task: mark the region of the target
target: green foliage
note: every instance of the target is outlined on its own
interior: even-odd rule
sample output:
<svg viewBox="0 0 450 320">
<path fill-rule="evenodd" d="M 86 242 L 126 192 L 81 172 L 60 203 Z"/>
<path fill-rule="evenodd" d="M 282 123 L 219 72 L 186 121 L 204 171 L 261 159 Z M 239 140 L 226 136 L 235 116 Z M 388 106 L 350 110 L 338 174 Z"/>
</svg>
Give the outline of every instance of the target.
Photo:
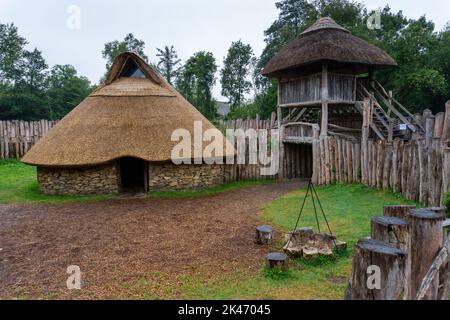
<svg viewBox="0 0 450 320">
<path fill-rule="evenodd" d="M 31 51 L 24 50 L 26 40 L 19 35 L 17 29 L 13 24 L 9 25 L 0 24 L 0 119 L 36 120 L 45 119 L 55 119 L 62 118 L 84 99 L 92 90 L 90 82 L 87 78 L 77 76 L 75 68 L 71 66 L 56 66 L 49 72 L 47 63 L 38 49 Z"/>
<path fill-rule="evenodd" d="M 32 91 L 37 91 L 44 90 L 46 86 L 47 74 L 48 65 L 46 64 L 45 60 L 42 56 L 42 54 L 39 50 L 35 49 L 32 51 L 24 51 L 22 59 L 22 74 L 21 78 L 17 81 L 20 86 L 25 89 Z"/>
<path fill-rule="evenodd" d="M 187 61 L 179 75 L 176 86 L 186 99 L 191 103 L 207 118 L 211 120 L 216 118 L 216 106 L 212 96 L 212 90 L 216 80 L 215 75 L 217 71 L 217 67 L 215 59 L 212 53 L 203 51 L 196 53 L 190 58 Z"/>
<path fill-rule="evenodd" d="M 144 60 L 148 61 L 148 57 L 145 55 L 144 50 L 145 46 L 145 42 L 136 38 L 132 33 L 128 33 L 122 41 L 117 40 L 110 42 L 106 43 L 102 52 L 102 56 L 106 61 L 106 72 L 108 72 L 116 58 L 121 54 L 128 51 L 133 51 L 140 55 Z"/>
<path fill-rule="evenodd" d="M 245 44 L 240 41 L 233 42 L 224 61 L 224 66 L 220 73 L 221 73 L 222 94 L 229 99 L 231 106 L 231 110 L 242 105 L 245 98 L 245 94 L 249 93 L 252 86 L 252 83 L 248 80 L 253 54 L 253 50 L 250 45 Z"/>
<path fill-rule="evenodd" d="M 48 81 L 49 81 L 49 88 L 47 92 L 50 109 L 50 119 L 60 119 L 73 109 L 73 107 L 78 105 L 82 100 L 92 92 L 93 88 L 90 82 L 87 78 L 78 76 L 75 68 L 70 65 L 57 65 L 52 68 Z"/>
<path fill-rule="evenodd" d="M 19 35 L 17 27 L 13 24 L 0 24 L 0 84 L 11 84 L 20 79 L 21 73 L 21 64 L 24 48 L 27 43 L 26 39 Z"/>
<path fill-rule="evenodd" d="M 169 84 L 173 85 L 179 71 L 177 67 L 181 61 L 178 57 L 176 52 L 173 46 L 165 46 L 164 49 L 157 48 L 158 53 L 156 57 L 159 57 L 159 61 L 157 65 L 158 68 L 161 73 L 169 83 Z"/>
</svg>

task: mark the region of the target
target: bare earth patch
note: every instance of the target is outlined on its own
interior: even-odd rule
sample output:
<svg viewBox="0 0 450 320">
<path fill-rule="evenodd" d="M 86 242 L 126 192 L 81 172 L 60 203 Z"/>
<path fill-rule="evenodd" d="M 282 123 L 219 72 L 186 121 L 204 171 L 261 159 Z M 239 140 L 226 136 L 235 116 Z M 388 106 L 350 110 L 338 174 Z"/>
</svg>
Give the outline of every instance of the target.
<svg viewBox="0 0 450 320">
<path fill-rule="evenodd" d="M 97 298 L 140 297 L 139 293 L 127 293 L 121 284 L 138 280 L 143 276 L 160 272 L 171 275 L 175 278 L 179 275 L 204 270 L 213 274 L 232 272 L 238 268 L 257 270 L 261 267 L 267 247 L 258 247 L 253 243 L 255 227 L 260 224 L 258 215 L 265 204 L 301 186 L 303 182 L 263 185 L 207 197 L 184 199 L 118 199 L 102 202 L 52 205 L 0 205 L 0 298 L 22 297 L 29 298 Z M 76 293 L 68 291 L 66 287 L 68 265 L 79 265 L 82 272 L 83 289 Z"/>
</svg>

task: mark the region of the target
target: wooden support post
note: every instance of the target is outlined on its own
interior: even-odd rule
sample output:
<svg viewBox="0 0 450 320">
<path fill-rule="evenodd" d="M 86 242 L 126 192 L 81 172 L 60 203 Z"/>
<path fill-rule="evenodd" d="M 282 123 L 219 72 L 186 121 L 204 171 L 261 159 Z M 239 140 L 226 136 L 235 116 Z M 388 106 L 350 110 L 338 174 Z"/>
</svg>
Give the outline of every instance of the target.
<svg viewBox="0 0 450 320">
<path fill-rule="evenodd" d="M 322 71 L 321 92 L 322 107 L 321 118 L 321 136 L 327 136 L 328 134 L 328 66 L 326 62 L 322 62 Z"/>
<path fill-rule="evenodd" d="M 394 127 L 394 123 L 391 119 L 389 123 L 388 134 L 388 142 L 391 143 L 393 142 L 393 135 Z"/>
<path fill-rule="evenodd" d="M 443 180 L 443 184 L 442 189 L 443 193 L 449 192 L 450 190 L 450 148 L 448 147 L 444 147 L 442 153 L 443 151 L 443 163 L 442 168 L 443 176 L 442 174 Z"/>
<path fill-rule="evenodd" d="M 410 242 L 408 260 L 408 264 L 411 270 L 408 281 L 408 299 L 413 300 L 416 298 L 419 289 L 425 276 L 433 262 L 436 256 L 442 247 L 443 233 L 443 229 L 442 225 L 443 221 L 441 214 L 425 209 L 412 209 L 409 216 L 410 222 Z M 439 280 L 437 277 L 424 298 L 432 300 L 437 299 Z"/>
<path fill-rule="evenodd" d="M 368 164 L 369 160 L 369 152 L 368 150 L 369 146 L 368 141 L 369 143 L 370 123 L 371 119 L 370 118 L 370 100 L 367 98 L 365 98 L 363 104 L 363 124 L 362 128 L 361 147 L 361 167 L 362 183 L 368 185 L 369 183 L 369 168 Z"/>
<path fill-rule="evenodd" d="M 399 300 L 403 299 L 405 281 L 406 253 L 399 249 L 382 242 L 370 239 L 364 239 L 358 241 L 355 247 L 355 251 L 353 261 L 353 266 L 351 279 L 345 295 L 345 300 Z M 375 274 L 380 277 L 380 283 L 377 283 Z"/>
<path fill-rule="evenodd" d="M 277 114 L 277 124 L 279 132 L 279 162 L 278 179 L 283 181 L 284 177 L 284 159 L 285 155 L 284 146 L 284 141 L 283 143 L 285 131 L 283 125 L 283 121 L 282 110 L 280 106 L 281 104 L 281 80 L 279 77 L 278 81 Z"/>
<path fill-rule="evenodd" d="M 433 116 L 429 116 L 426 120 L 425 136 L 426 142 L 426 147 L 429 149 L 431 146 L 434 133 L 435 117 Z"/>
<path fill-rule="evenodd" d="M 448 140 L 450 140 L 450 101 L 447 101 L 446 105 L 445 106 L 445 113 L 443 130 L 442 135 L 442 139 L 444 142 Z"/>
<path fill-rule="evenodd" d="M 388 116 L 391 117 L 393 106 L 393 102 L 392 104 L 393 98 L 393 92 L 391 89 L 388 93 Z M 391 122 L 392 124 L 392 121 Z"/>
</svg>

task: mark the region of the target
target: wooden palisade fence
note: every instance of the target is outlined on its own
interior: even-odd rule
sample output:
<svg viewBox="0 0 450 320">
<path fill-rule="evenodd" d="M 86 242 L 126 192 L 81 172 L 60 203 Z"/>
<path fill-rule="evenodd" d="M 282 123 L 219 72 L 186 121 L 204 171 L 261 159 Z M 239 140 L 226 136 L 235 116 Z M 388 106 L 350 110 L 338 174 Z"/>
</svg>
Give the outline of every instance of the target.
<svg viewBox="0 0 450 320">
<path fill-rule="evenodd" d="M 245 154 L 246 164 L 236 164 L 226 166 L 226 171 L 227 173 L 225 178 L 226 182 L 245 180 L 260 180 L 273 179 L 275 175 L 262 175 L 261 171 L 263 167 L 261 164 L 248 164 L 250 148 L 249 147 L 249 141 L 247 138 L 245 146 Z M 218 128 L 224 132 L 228 129 L 236 130 L 241 128 L 244 132 L 250 129 L 253 129 L 257 131 L 261 131 L 266 130 L 268 139 L 271 140 L 271 129 L 275 129 L 277 124 L 276 119 L 276 115 L 274 112 L 269 120 L 261 120 L 258 115 L 255 119 L 243 119 L 220 121 Z M 234 144 L 236 150 L 240 151 L 238 145 L 237 139 L 235 139 Z M 257 144 L 259 147 L 259 136 Z"/>
<path fill-rule="evenodd" d="M 359 182 L 375 188 L 390 188 L 395 192 L 401 193 L 411 200 L 416 201 L 428 206 L 440 206 L 442 202 L 442 195 L 450 189 L 450 103 L 447 103 L 446 112 L 433 116 L 429 110 L 415 120 L 425 124 L 426 129 L 425 136 L 416 132 L 408 142 L 397 138 L 391 143 L 385 140 L 379 140 L 369 139 L 369 123 L 365 116 L 361 140 L 346 139 L 342 137 L 322 137 L 313 142 L 314 173 L 313 178 L 314 182 L 321 185 L 339 182 L 348 183 Z"/>
<path fill-rule="evenodd" d="M 0 159 L 19 158 L 25 155 L 25 153 L 55 125 L 57 121 L 42 120 L 40 121 L 32 121 L 4 120 L 0 120 Z"/>
</svg>

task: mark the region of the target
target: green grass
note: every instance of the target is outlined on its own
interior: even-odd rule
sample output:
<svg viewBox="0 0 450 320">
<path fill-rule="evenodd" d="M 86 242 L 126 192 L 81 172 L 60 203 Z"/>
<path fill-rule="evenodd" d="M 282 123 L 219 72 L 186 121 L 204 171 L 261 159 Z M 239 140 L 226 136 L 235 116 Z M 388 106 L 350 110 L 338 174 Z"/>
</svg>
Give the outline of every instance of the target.
<svg viewBox="0 0 450 320">
<path fill-rule="evenodd" d="M 37 182 L 36 175 L 36 168 L 34 167 L 25 165 L 17 160 L 0 160 L 0 204 L 23 203 L 50 203 L 73 202 L 96 201 L 107 199 L 112 196 L 51 196 L 40 193 Z"/>
<path fill-rule="evenodd" d="M 195 274 L 181 275 L 175 277 L 161 273 L 156 276 L 152 275 L 144 276 L 137 282 L 126 286 L 135 293 L 145 299 L 259 299 L 343 299 L 351 269 L 354 244 L 359 239 L 370 235 L 370 218 L 382 214 L 383 205 L 396 204 L 414 204 L 401 196 L 391 192 L 372 189 L 361 185 L 336 185 L 326 187 L 316 188 L 333 232 L 339 239 L 348 243 L 348 251 L 340 252 L 332 257 L 324 257 L 311 261 L 303 259 L 292 260 L 289 271 L 269 270 L 262 265 L 259 272 L 250 271 L 244 267 L 238 267 L 232 272 L 223 273 L 201 268 Z M 305 188 L 280 198 L 267 205 L 261 217 L 261 223 L 271 224 L 288 233 L 294 226 L 297 219 L 300 206 L 306 192 Z M 312 227 L 316 226 L 312 203 L 308 201 L 299 227 Z M 273 250 L 281 250 L 283 244 L 280 240 Z M 326 230 L 323 217 L 320 221 L 323 227 L 322 232 Z"/>
<path fill-rule="evenodd" d="M 153 198 L 171 199 L 188 198 L 202 197 L 209 196 L 221 193 L 234 191 L 239 189 L 251 187 L 255 186 L 275 183 L 275 180 L 268 179 L 270 180 L 253 180 L 232 182 L 219 186 L 197 191 L 178 191 L 154 192 L 150 192 L 150 197 Z"/>
</svg>

